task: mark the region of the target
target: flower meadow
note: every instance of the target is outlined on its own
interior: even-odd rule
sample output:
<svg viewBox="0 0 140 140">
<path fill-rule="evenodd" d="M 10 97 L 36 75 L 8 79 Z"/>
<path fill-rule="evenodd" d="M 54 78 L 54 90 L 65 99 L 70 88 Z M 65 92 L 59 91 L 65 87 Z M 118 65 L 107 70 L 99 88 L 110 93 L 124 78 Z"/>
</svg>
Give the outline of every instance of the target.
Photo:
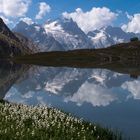
<svg viewBox="0 0 140 140">
<path fill-rule="evenodd" d="M 120 140 L 121 138 L 120 134 L 115 134 L 111 131 L 109 129 L 105 129 L 90 123 L 89 123 L 65 113 L 57 109 L 53 108 L 49 108 L 45 106 L 29 106 L 25 105 L 8 103 L 4 102 L 5 103 L 0 103 L 0 140 Z"/>
</svg>

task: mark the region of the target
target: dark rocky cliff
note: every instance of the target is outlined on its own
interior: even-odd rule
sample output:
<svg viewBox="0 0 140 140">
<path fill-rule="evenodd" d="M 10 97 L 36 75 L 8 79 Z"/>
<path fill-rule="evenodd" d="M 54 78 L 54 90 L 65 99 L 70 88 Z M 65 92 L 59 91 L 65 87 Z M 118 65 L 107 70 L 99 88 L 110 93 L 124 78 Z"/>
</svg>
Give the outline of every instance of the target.
<svg viewBox="0 0 140 140">
<path fill-rule="evenodd" d="M 30 45 L 32 44 L 32 48 L 34 48 L 34 45 L 26 38 L 20 35 L 18 35 L 14 33 L 11 31 L 10 30 L 6 25 L 0 17 L 0 58 L 6 58 L 13 57 L 18 55 L 19 57 L 19 55 L 28 54 L 32 53 L 33 51 L 34 50 L 30 49 Z"/>
</svg>

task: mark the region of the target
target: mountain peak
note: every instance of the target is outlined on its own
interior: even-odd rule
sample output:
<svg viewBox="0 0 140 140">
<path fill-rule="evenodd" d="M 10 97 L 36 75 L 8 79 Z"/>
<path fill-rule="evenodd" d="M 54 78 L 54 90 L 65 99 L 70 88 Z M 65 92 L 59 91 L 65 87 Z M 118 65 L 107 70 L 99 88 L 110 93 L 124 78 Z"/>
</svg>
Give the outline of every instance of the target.
<svg viewBox="0 0 140 140">
<path fill-rule="evenodd" d="M 115 32 L 119 33 L 117 32 L 122 33 L 126 33 L 119 27 L 108 26 L 104 28 L 105 31 L 111 34 L 115 33 L 113 34 L 117 33 Z"/>
<path fill-rule="evenodd" d="M 80 48 L 91 48 L 93 47 L 91 42 L 87 36 L 80 28 L 77 24 L 76 22 L 75 22 L 70 18 L 71 19 L 62 17 L 57 19 L 52 21 L 52 20 L 47 21 L 45 25 L 44 24 L 44 28 L 45 30 L 47 35 L 54 37 L 60 44 L 67 46 L 66 49 L 67 50 L 75 49 Z"/>
<path fill-rule="evenodd" d="M 0 18 L 0 33 L 8 37 L 17 41 L 19 41 L 17 37 L 13 34 L 4 22 L 2 18 Z"/>
<path fill-rule="evenodd" d="M 66 22 L 73 23 L 71 22 L 75 23 L 72 18 L 60 17 L 62 18 L 58 19 L 64 22 Z"/>
<path fill-rule="evenodd" d="M 21 21 L 18 22 L 16 26 L 17 27 L 24 28 L 28 27 L 28 24 L 25 22 L 21 20 Z"/>
<path fill-rule="evenodd" d="M 20 20 L 18 24 L 25 25 L 29 25 L 27 23 L 22 20 Z"/>
<path fill-rule="evenodd" d="M 0 32 L 4 33 L 5 32 L 10 32 L 9 28 L 7 27 L 2 18 L 0 18 Z"/>
<path fill-rule="evenodd" d="M 80 35 L 85 36 L 85 34 L 77 24 L 75 21 L 74 22 L 72 18 L 67 18 L 63 17 L 58 19 L 58 23 L 60 24 L 63 29 L 64 30 L 69 33 L 75 35 Z"/>
<path fill-rule="evenodd" d="M 0 16 L 0 24 L 3 23 L 4 23 L 2 18 Z"/>
</svg>

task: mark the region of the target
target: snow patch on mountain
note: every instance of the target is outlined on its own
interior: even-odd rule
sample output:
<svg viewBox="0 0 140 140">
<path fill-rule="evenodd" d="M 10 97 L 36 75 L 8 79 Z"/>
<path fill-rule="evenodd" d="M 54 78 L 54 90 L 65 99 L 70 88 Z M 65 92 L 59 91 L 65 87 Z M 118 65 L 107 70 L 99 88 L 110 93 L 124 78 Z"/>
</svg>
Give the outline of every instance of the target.
<svg viewBox="0 0 140 140">
<path fill-rule="evenodd" d="M 51 36 L 49 36 L 47 35 L 45 29 L 42 27 L 43 26 L 35 23 L 31 25 L 29 25 L 22 21 L 20 21 L 13 30 L 15 32 L 16 32 L 20 33 L 29 38 L 35 43 L 36 43 L 38 47 L 40 52 L 48 51 L 52 51 L 56 50 L 54 51 L 60 50 L 58 51 L 64 50 L 64 47 L 57 41 Z"/>
<path fill-rule="evenodd" d="M 66 50 L 71 49 L 69 50 L 73 49 L 90 48 L 92 48 L 92 44 L 89 39 L 86 35 L 78 26 L 72 19 L 59 19 L 55 21 L 50 21 L 45 24 L 44 27 L 45 30 L 47 35 L 54 37 L 60 44 L 65 44 L 63 45 L 67 46 Z"/>
<path fill-rule="evenodd" d="M 57 23 L 59 22 L 57 21 L 55 21 L 48 24 L 45 24 L 45 27 L 44 25 L 46 33 L 55 33 L 56 31 L 60 32 L 64 32 L 64 31 L 61 25 Z"/>
<path fill-rule="evenodd" d="M 41 28 L 40 26 L 34 26 L 37 32 L 38 32 L 42 29 Z"/>
<path fill-rule="evenodd" d="M 97 33 L 96 32 L 95 36 L 92 36 L 89 32 L 88 36 L 91 40 L 95 47 L 96 48 L 104 48 L 109 46 L 113 44 L 113 42 L 114 44 L 113 39 L 112 39 L 103 31 L 101 31 Z"/>
<path fill-rule="evenodd" d="M 95 47 L 96 48 L 103 48 L 108 47 L 115 44 L 124 42 L 128 42 L 131 40 L 129 39 L 136 36 L 136 34 L 132 33 L 127 33 L 123 31 L 120 27 L 115 27 L 110 26 L 102 28 L 99 30 L 90 31 L 87 35 L 90 39 Z"/>
</svg>

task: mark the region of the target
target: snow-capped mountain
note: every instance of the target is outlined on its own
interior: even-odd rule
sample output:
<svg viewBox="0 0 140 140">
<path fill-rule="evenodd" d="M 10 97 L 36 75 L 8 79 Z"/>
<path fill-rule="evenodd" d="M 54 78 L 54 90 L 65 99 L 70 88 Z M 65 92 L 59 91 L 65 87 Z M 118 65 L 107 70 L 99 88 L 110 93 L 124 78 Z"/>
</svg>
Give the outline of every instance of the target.
<svg viewBox="0 0 140 140">
<path fill-rule="evenodd" d="M 110 46 L 118 43 L 127 42 L 131 39 L 130 38 L 137 36 L 139 36 L 137 33 L 137 35 L 133 33 L 127 33 L 123 31 L 120 27 L 115 27 L 110 26 L 102 28 L 99 30 L 90 31 L 87 35 L 91 40 L 95 47 L 96 48 L 102 48 Z"/>
<path fill-rule="evenodd" d="M 88 48 L 94 48 L 94 47 L 91 41 L 88 37 L 78 26 L 72 19 L 67 19 L 61 18 L 63 19 L 60 19 L 52 21 L 48 21 L 44 24 L 46 25 L 40 25 L 35 23 L 31 24 L 28 24 L 22 21 L 21 21 L 17 24 L 13 30 L 14 32 L 18 32 L 31 39 L 37 44 L 41 52 L 42 51 L 49 51 L 60 50 L 58 51 L 67 50 L 77 49 Z"/>
<path fill-rule="evenodd" d="M 64 50 L 63 46 L 51 36 L 48 36 L 46 33 L 44 28 L 40 25 L 35 23 L 31 24 L 28 24 L 22 21 L 20 21 L 15 27 L 13 30 L 13 31 L 21 34 L 27 37 L 28 38 L 30 38 L 33 42 L 37 44 L 39 49 L 38 51 L 44 51 L 59 50 Z"/>
<path fill-rule="evenodd" d="M 139 34 L 131 33 L 127 33 L 123 31 L 120 27 L 114 27 L 110 26 L 101 28 L 101 29 L 88 32 L 87 34 L 82 31 L 78 26 L 76 22 L 75 22 L 71 19 L 60 18 L 56 20 L 48 20 L 44 25 L 40 25 L 36 23 L 29 24 L 22 21 L 21 21 L 17 24 L 13 30 L 14 31 L 22 34 L 27 37 L 31 39 L 38 45 L 39 51 L 51 51 L 60 50 L 58 51 L 67 50 L 77 49 L 92 48 L 102 48 L 110 46 L 118 43 L 127 42 L 133 37 L 137 36 L 140 37 L 140 35 Z"/>
<path fill-rule="evenodd" d="M 67 46 L 66 50 L 68 49 L 72 50 L 70 49 L 78 49 L 89 48 L 93 48 L 93 45 L 89 38 L 87 36 L 78 26 L 72 19 L 68 19 L 62 18 L 63 19 L 59 19 L 54 21 L 50 21 L 46 22 L 45 26 L 44 24 L 45 32 L 46 30 L 47 35 L 52 36 L 61 44 L 65 44 L 63 45 Z"/>
</svg>

